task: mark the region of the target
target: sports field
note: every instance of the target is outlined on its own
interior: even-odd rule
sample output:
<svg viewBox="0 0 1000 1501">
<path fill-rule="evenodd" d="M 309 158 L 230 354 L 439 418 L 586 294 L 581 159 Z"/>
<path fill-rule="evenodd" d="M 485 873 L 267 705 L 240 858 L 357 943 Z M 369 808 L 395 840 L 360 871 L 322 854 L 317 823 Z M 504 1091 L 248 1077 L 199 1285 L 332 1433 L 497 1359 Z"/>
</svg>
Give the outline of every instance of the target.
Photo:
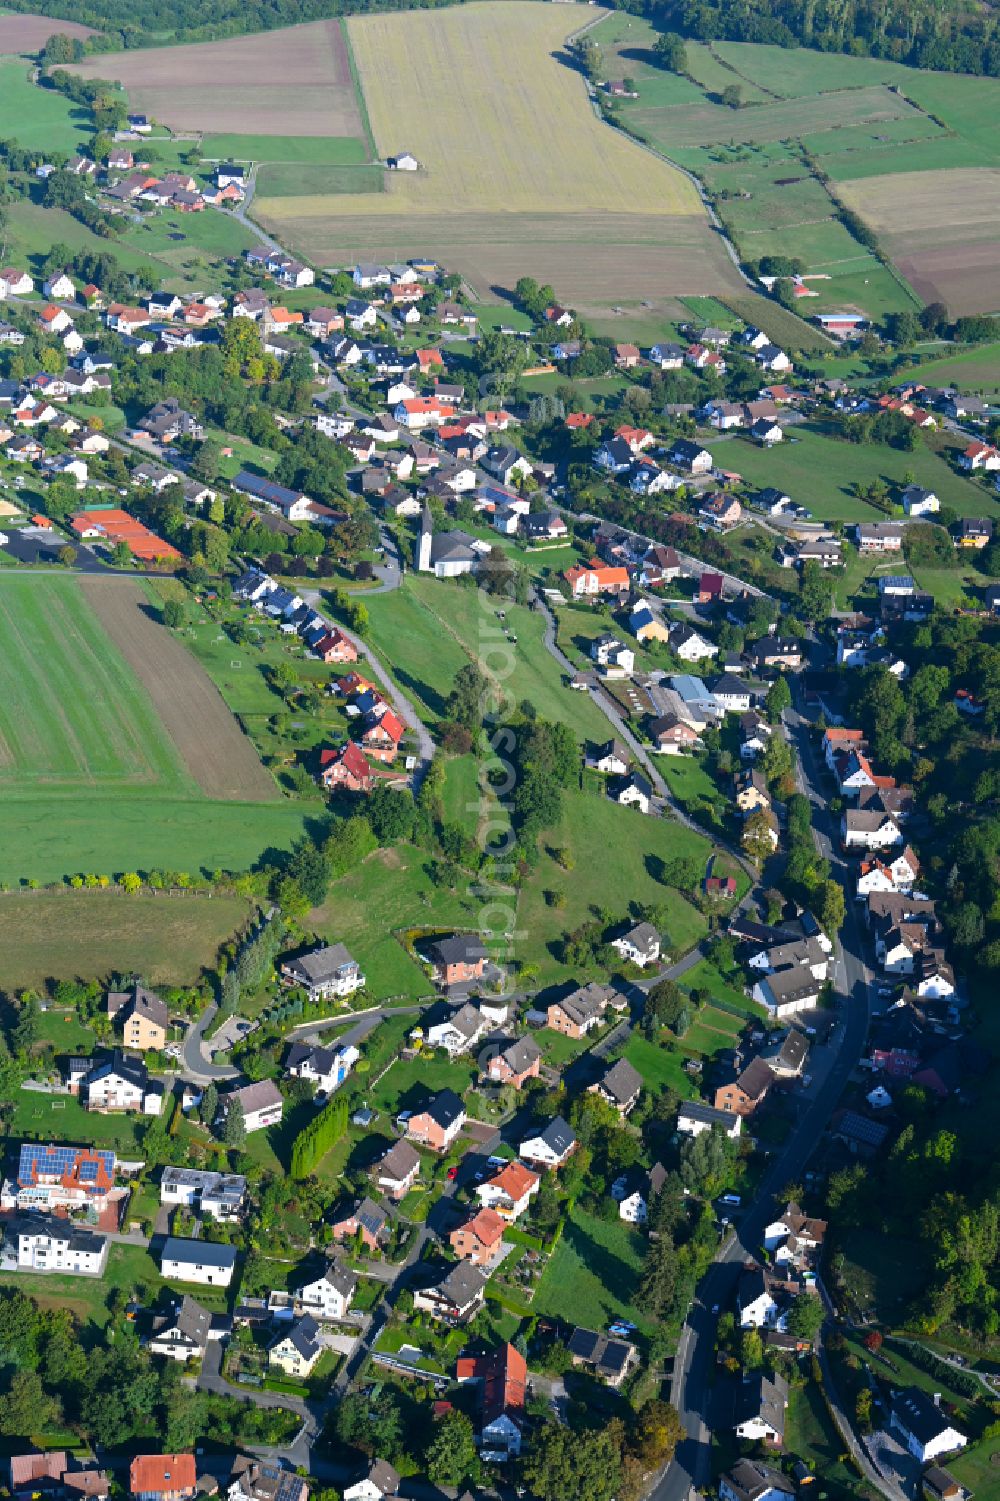
<svg viewBox="0 0 1000 1501">
<path fill-rule="evenodd" d="M 72 70 L 87 77 L 119 80 L 127 91 L 131 106 L 173 129 L 237 135 L 364 138 L 362 119 L 341 24 L 333 19 L 206 43 L 102 54 L 72 66 Z"/>
<path fill-rule="evenodd" d="M 709 227 L 695 189 L 683 175 L 646 154 L 602 123 L 594 113 L 579 75 L 562 52 L 568 31 L 595 14 L 507 0 L 434 11 L 360 16 L 348 21 L 348 31 L 379 157 L 409 149 L 422 164 L 417 173 L 388 174 L 383 194 L 326 192 L 295 197 L 259 194 L 254 207 L 262 222 L 319 264 L 349 263 L 358 258 L 398 258 L 420 252 L 434 256 L 463 273 L 485 295 L 495 283 L 510 285 L 525 271 L 525 246 L 531 246 L 531 273 L 555 282 L 562 296 L 576 304 L 662 292 L 737 290 L 737 276 Z"/>
<path fill-rule="evenodd" d="M 893 174 L 840 183 L 839 192 L 847 204 L 874 228 L 896 264 L 925 301 L 941 299 L 953 316 L 1000 309 L 1000 258 L 996 255 L 1000 229 L 1000 170 L 987 167 Z"/>
<path fill-rule="evenodd" d="M 77 873 L 117 874 L 124 870 L 245 870 L 268 845 L 288 847 L 314 804 L 286 802 L 195 658 L 142 608 L 145 595 L 136 581 L 5 573 L 0 580 L 0 787 L 4 800 L 4 836 L 0 846 L 0 881 L 53 880 Z"/>
</svg>

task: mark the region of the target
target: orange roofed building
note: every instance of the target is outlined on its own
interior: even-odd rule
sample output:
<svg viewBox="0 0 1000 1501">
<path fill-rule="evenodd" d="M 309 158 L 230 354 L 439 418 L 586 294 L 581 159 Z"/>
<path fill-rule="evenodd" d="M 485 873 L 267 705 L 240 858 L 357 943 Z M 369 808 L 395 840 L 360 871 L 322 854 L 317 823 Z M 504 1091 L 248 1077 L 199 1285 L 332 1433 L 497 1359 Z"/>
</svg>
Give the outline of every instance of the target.
<svg viewBox="0 0 1000 1501">
<path fill-rule="evenodd" d="M 163 561 L 182 562 L 182 554 L 170 544 L 159 538 L 137 519 L 119 508 L 96 508 L 79 512 L 70 519 L 71 528 L 80 538 L 102 540 L 113 546 L 121 542 L 127 545 L 134 557 L 147 562 Z"/>
<path fill-rule="evenodd" d="M 131 1495 L 139 1501 L 187 1501 L 196 1494 L 196 1470 L 194 1454 L 149 1454 L 136 1456 L 131 1462 L 129 1474 L 129 1487 Z"/>
<path fill-rule="evenodd" d="M 578 564 L 566 571 L 563 575 L 576 599 L 604 593 L 618 593 L 626 591 L 629 587 L 629 575 L 626 567 L 606 565 L 596 558 L 589 564 Z"/>
<path fill-rule="evenodd" d="M 457 1382 L 477 1382 L 481 1388 L 480 1454 L 486 1461 L 502 1463 L 518 1456 L 521 1448 L 528 1380 L 525 1358 L 511 1344 L 507 1343 L 484 1354 L 460 1358 L 455 1365 Z"/>
</svg>

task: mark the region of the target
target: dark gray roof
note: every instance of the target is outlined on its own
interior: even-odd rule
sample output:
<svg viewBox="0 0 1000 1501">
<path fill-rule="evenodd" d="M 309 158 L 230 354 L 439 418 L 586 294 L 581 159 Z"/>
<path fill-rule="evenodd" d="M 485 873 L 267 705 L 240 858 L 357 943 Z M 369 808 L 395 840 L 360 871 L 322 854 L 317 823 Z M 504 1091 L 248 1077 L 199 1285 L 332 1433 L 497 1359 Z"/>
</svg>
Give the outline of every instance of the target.
<svg viewBox="0 0 1000 1501">
<path fill-rule="evenodd" d="M 920 1443 L 925 1444 L 953 1425 L 928 1394 L 917 1387 L 908 1387 L 894 1391 L 892 1399 L 892 1409 L 895 1420 Z"/>
<path fill-rule="evenodd" d="M 486 957 L 486 949 L 477 934 L 458 934 L 434 942 L 431 946 L 431 951 L 441 964 L 449 964 L 465 962 L 474 962 Z"/>
<path fill-rule="evenodd" d="M 461 1098 L 452 1090 L 446 1089 L 441 1091 L 427 1102 L 418 1113 L 426 1113 L 440 1126 L 446 1130 L 457 1119 L 465 1113 Z"/>
<path fill-rule="evenodd" d="M 642 1087 L 642 1076 L 626 1059 L 621 1058 L 610 1067 L 599 1082 L 601 1091 L 611 1096 L 615 1103 L 621 1106 L 627 1105 Z"/>
<path fill-rule="evenodd" d="M 557 1116 L 538 1131 L 529 1133 L 525 1140 L 529 1141 L 537 1139 L 543 1141 L 556 1155 L 561 1156 L 568 1152 L 576 1141 L 575 1135 L 569 1125 L 561 1116 Z"/>
<path fill-rule="evenodd" d="M 206 1241 L 169 1237 L 164 1242 L 161 1257 L 162 1261 L 171 1260 L 230 1269 L 235 1266 L 237 1252 L 235 1247 Z"/>
<path fill-rule="evenodd" d="M 282 1329 L 272 1342 L 272 1347 L 290 1339 L 299 1354 L 305 1359 L 312 1359 L 319 1347 L 319 1326 L 311 1315 L 307 1314 L 294 1321 L 291 1328 Z"/>
<path fill-rule="evenodd" d="M 602 1374 L 617 1378 L 628 1363 L 634 1349 L 627 1341 L 609 1338 L 592 1330 L 577 1327 L 566 1345 L 570 1353 L 576 1358 L 594 1366 Z"/>
</svg>

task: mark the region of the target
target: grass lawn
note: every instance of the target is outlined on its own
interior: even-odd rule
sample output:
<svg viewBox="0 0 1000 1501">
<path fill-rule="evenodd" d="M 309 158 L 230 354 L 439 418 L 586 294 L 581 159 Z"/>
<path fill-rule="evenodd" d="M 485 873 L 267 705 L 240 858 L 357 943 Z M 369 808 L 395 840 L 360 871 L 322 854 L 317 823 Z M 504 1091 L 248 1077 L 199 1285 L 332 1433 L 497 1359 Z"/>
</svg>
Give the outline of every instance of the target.
<svg viewBox="0 0 1000 1501">
<path fill-rule="evenodd" d="M 998 1451 L 997 1439 L 984 1441 L 971 1447 L 954 1459 L 949 1461 L 948 1468 L 965 1488 L 976 1495 L 979 1501 L 1000 1501 L 1000 1463 L 994 1462 L 994 1456 Z"/>
<path fill-rule="evenodd" d="M 21 1139 L 81 1141 L 98 1146 L 114 1147 L 121 1155 L 129 1156 L 138 1153 L 142 1130 L 148 1123 L 148 1117 L 120 1114 L 106 1115 L 85 1110 L 78 1100 L 68 1096 L 52 1096 L 22 1089 L 16 1095 L 9 1135 Z"/>
<path fill-rule="evenodd" d="M 80 1020 L 75 1011 L 49 1009 L 38 1013 L 37 1032 L 38 1045 L 49 1044 L 59 1052 L 70 1054 L 76 1053 L 83 1054 L 89 1053 L 96 1045 L 96 1037 L 93 1031 Z M 9 988 L 20 988 L 30 982 L 17 982 Z M 8 983 L 0 972 L 0 986 Z"/>
<path fill-rule="evenodd" d="M 369 992 L 377 1001 L 397 996 L 418 1000 L 434 993 L 432 983 L 394 935 L 408 928 L 477 928 L 480 903 L 466 891 L 451 892 L 434 886 L 427 872 L 429 857 L 413 848 L 399 847 L 370 854 L 364 862 L 332 885 L 326 904 L 312 913 L 309 922 L 328 942 L 343 941 L 366 973 Z"/>
<path fill-rule="evenodd" d="M 706 990 L 711 998 L 722 1000 L 748 1016 L 762 1017 L 765 1013 L 754 1001 L 743 992 L 741 980 L 731 981 L 724 976 L 709 959 L 702 959 L 685 973 L 681 980 L 682 988 L 689 990 Z"/>
<path fill-rule="evenodd" d="M 350 137 L 279 136 L 210 133 L 203 138 L 201 145 L 202 155 L 206 160 L 263 163 L 297 163 L 313 165 L 348 166 L 364 163 L 368 158 L 365 146 L 361 140 Z"/>
<path fill-rule="evenodd" d="M 560 1069 L 576 1058 L 597 1040 L 594 1034 L 582 1039 L 574 1039 L 552 1030 L 546 1026 L 533 1036 L 540 1049 L 546 1062 Z"/>
<path fill-rule="evenodd" d="M 0 987 L 8 991 L 43 985 L 51 979 L 102 976 L 112 971 L 141 973 L 148 984 L 183 984 L 196 982 L 204 968 L 214 962 L 218 949 L 247 919 L 250 909 L 246 901 L 236 897 L 146 898 L 105 891 L 80 890 L 61 893 L 0 894 Z M 60 1012 L 44 1014 L 45 1036 L 69 1049 L 76 1046 L 76 1026 L 64 1023 Z"/>
<path fill-rule="evenodd" d="M 461 1096 L 477 1076 L 478 1071 L 473 1061 L 442 1061 L 431 1055 L 410 1059 L 397 1059 L 382 1079 L 369 1093 L 367 1103 L 387 1116 L 394 1116 L 404 1109 L 412 1109 L 431 1095 L 448 1088 Z"/>
<path fill-rule="evenodd" d="M 3 58 L 0 62 L 0 136 L 12 140 L 31 151 L 74 153 L 92 132 L 85 109 L 76 106 L 64 95 L 54 89 L 40 87 L 29 82 L 31 69 L 23 59 Z"/>
<path fill-rule="evenodd" d="M 879 444 L 856 445 L 828 435 L 812 422 L 795 427 L 783 442 L 768 450 L 741 438 L 707 442 L 720 465 L 739 472 L 754 488 L 777 486 L 806 505 L 818 519 L 848 521 L 885 519 L 870 504 L 856 498 L 851 487 L 858 481 L 866 486 L 879 477 L 896 490 L 901 489 L 905 472 L 912 471 L 916 483 L 931 489 L 960 515 L 991 515 L 997 506 L 993 497 L 972 482 L 956 475 L 945 460 L 924 441 L 912 453 Z"/>
<path fill-rule="evenodd" d="M 214 801 L 205 797 L 189 774 L 148 693 L 100 623 L 75 578 L 7 573 L 0 594 L 0 786 L 4 796 L 4 838 L 0 858 L 0 881 L 11 884 L 30 878 L 50 882 L 76 873 L 119 874 L 124 870 L 245 870 L 269 844 L 287 848 L 301 829 L 309 804 Z"/>
<path fill-rule="evenodd" d="M 820 1389 L 810 1380 L 804 1386 L 796 1384 L 790 1388 L 785 1431 L 785 1447 L 788 1452 L 804 1458 L 807 1464 L 815 1468 L 827 1496 L 836 1501 L 848 1492 L 858 1494 L 857 1474 L 843 1462 L 843 1443 L 833 1424 Z"/>
<path fill-rule="evenodd" d="M 522 957 L 538 964 L 542 984 L 573 977 L 558 957 L 559 939 L 592 916 L 594 910 L 610 906 L 625 917 L 627 904 L 658 903 L 668 910 L 666 945 L 674 955 L 685 952 L 701 939 L 708 925 L 700 912 L 683 895 L 657 880 L 658 863 L 684 855 L 704 861 L 709 851 L 708 843 L 673 821 L 650 818 L 620 807 L 608 799 L 581 792 L 564 793 L 562 818 L 558 827 L 549 831 L 543 843 L 554 848 L 567 847 L 576 863 L 568 872 L 550 857 L 543 858 L 523 890 L 517 922 L 522 939 Z M 545 891 L 556 890 L 566 898 L 562 909 L 548 906 Z"/>
<path fill-rule="evenodd" d="M 1000 343 L 993 343 L 966 349 L 957 346 L 958 352 L 951 352 L 956 346 L 942 346 L 942 356 L 918 361 L 898 373 L 901 381 L 917 375 L 921 381 L 944 385 L 956 385 L 961 391 L 995 395 L 1000 389 Z"/>
<path fill-rule="evenodd" d="M 625 1048 L 623 1056 L 640 1072 L 647 1087 L 658 1092 L 665 1088 L 672 1088 L 683 1098 L 692 1099 L 697 1097 L 699 1092 L 695 1083 L 683 1069 L 684 1056 L 677 1052 L 647 1040 L 634 1031 Z"/>
<path fill-rule="evenodd" d="M 642 1329 L 649 1329 L 644 1311 L 635 1303 L 646 1243 L 644 1235 L 618 1220 L 604 1222 L 574 1206 L 560 1241 L 539 1283 L 532 1304 L 532 1311 L 566 1320 L 569 1324 L 601 1329 L 616 1317 L 626 1316 Z"/>
<path fill-rule="evenodd" d="M 471 754 L 448 758 L 443 795 L 444 813 L 446 821 L 459 824 L 469 836 L 475 836 L 483 795 L 479 787 L 477 758 Z"/>
<path fill-rule="evenodd" d="M 707 771 L 702 761 L 697 756 L 664 756 L 658 758 L 657 764 L 671 791 L 685 809 L 689 811 L 697 808 L 711 814 L 721 830 L 725 816 L 731 805 Z"/>
<path fill-rule="evenodd" d="M 277 462 L 277 456 L 271 450 L 263 448 L 244 438 L 230 434 L 218 429 L 206 427 L 206 438 L 214 438 L 225 448 L 232 448 L 232 456 L 222 456 L 220 463 L 220 471 L 223 477 L 231 478 L 242 468 L 248 468 L 256 472 L 268 474 L 273 470 Z"/>
<path fill-rule="evenodd" d="M 404 690 L 415 696 L 433 718 L 441 715 L 457 671 L 471 659 L 490 677 L 505 704 L 530 700 L 541 718 L 566 721 L 580 738 L 607 738 L 607 721 L 589 697 L 566 689 L 559 667 L 543 646 L 544 620 L 540 613 L 517 605 L 497 603 L 480 588 L 409 573 L 400 589 L 367 600 L 371 623 L 369 639 Z M 496 613 L 503 608 L 508 629 L 517 637 L 516 644 L 508 641 Z"/>
</svg>

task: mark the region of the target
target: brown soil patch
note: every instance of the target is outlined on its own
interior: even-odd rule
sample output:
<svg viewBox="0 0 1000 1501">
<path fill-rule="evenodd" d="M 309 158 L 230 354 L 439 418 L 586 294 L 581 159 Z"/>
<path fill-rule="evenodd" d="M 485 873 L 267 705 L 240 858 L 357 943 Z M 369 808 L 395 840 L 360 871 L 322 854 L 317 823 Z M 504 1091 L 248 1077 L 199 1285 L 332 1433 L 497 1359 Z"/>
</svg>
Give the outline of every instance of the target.
<svg viewBox="0 0 1000 1501">
<path fill-rule="evenodd" d="M 954 318 L 979 313 L 992 313 L 1000 310 L 1000 262 L 997 257 L 996 243 L 978 243 L 918 251 L 908 255 L 896 250 L 896 237 L 890 237 L 889 248 L 901 273 L 925 302 L 943 301 Z"/>
<path fill-rule="evenodd" d="M 176 130 L 285 136 L 360 137 L 364 134 L 341 25 L 333 19 L 215 42 L 99 55 L 72 67 L 83 76 L 120 80 L 133 107 Z"/>
<path fill-rule="evenodd" d="M 82 591 L 107 632 L 146 688 L 160 717 L 189 770 L 206 795 L 215 799 L 258 801 L 278 798 L 279 790 L 206 672 L 182 643 L 155 620 L 142 586 L 128 579 L 86 577 L 81 579 Z"/>
<path fill-rule="evenodd" d="M 82 39 L 96 34 L 92 28 L 78 23 L 47 17 L 43 15 L 20 15 L 11 14 L 0 16 L 0 54 L 34 54 L 41 50 L 52 35 L 59 34 Z"/>
</svg>

